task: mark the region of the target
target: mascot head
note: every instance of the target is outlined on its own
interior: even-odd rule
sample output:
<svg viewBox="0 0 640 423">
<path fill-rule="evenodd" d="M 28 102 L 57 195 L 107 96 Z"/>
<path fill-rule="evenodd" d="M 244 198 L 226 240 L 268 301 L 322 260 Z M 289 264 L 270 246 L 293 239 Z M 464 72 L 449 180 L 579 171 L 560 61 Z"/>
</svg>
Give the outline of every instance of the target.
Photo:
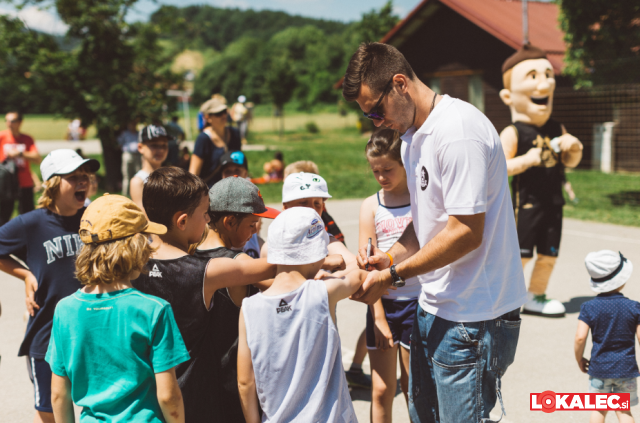
<svg viewBox="0 0 640 423">
<path fill-rule="evenodd" d="M 500 92 L 501 99 L 511 110 L 512 122 L 521 122 L 541 126 L 547 122 L 552 112 L 553 94 L 556 86 L 553 68 L 544 51 L 536 47 L 527 44 L 507 59 L 502 66 L 504 88 Z"/>
</svg>

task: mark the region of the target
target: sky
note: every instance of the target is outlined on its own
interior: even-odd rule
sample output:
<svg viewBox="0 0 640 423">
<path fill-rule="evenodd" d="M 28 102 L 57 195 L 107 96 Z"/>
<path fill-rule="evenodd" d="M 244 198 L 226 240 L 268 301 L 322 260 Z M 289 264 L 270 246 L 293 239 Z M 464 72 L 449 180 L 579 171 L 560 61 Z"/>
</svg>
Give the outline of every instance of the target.
<svg viewBox="0 0 640 423">
<path fill-rule="evenodd" d="M 136 18 L 145 19 L 161 4 L 167 4 L 181 6 L 196 4 L 207 4 L 218 7 L 223 7 L 260 10 L 266 9 L 273 10 L 281 10 L 293 15 L 299 15 L 347 22 L 361 19 L 362 13 L 381 8 L 388 0 L 159 0 L 155 2 L 148 0 L 141 0 L 134 6 Z M 395 13 L 401 17 L 405 16 L 422 0 L 393 0 Z"/>
<path fill-rule="evenodd" d="M 146 21 L 151 14 L 162 4 L 181 6 L 200 4 L 207 4 L 218 7 L 223 7 L 260 10 L 264 9 L 285 11 L 289 14 L 347 22 L 359 20 L 362 14 L 373 9 L 379 9 L 385 4 L 387 0 L 155 0 L 140 0 L 134 5 L 127 18 L 128 21 Z M 5 3 L 0 6 L 0 14 L 8 14 L 14 16 L 19 16 L 30 28 L 40 31 L 60 35 L 64 34 L 67 28 L 65 24 L 61 22 L 53 9 L 42 10 L 32 6 L 18 11 L 10 5 Z M 422 0 L 394 0 L 394 13 L 403 18 Z"/>
</svg>

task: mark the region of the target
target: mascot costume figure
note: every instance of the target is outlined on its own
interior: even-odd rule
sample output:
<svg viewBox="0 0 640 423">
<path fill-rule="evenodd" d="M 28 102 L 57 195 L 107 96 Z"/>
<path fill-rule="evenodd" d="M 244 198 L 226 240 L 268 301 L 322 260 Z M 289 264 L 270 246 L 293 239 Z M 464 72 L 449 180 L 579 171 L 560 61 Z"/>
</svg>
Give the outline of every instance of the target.
<svg viewBox="0 0 640 423">
<path fill-rule="evenodd" d="M 578 139 L 568 133 L 563 125 L 550 118 L 552 109 L 555 84 L 554 71 L 543 50 L 526 44 L 504 62 L 502 69 L 504 88 L 500 93 L 501 100 L 510 108 L 512 124 L 503 130 L 500 136 L 507 161 L 508 175 L 513 176 L 512 185 L 513 202 L 523 268 L 533 257 L 534 246 L 537 252 L 537 256 L 531 278 L 528 300 L 521 312 L 548 317 L 564 317 L 565 309 L 561 302 L 546 298 L 546 289 L 557 258 L 561 237 L 564 199 L 562 190 L 565 167 L 576 168 L 582 157 L 582 145 Z"/>
</svg>

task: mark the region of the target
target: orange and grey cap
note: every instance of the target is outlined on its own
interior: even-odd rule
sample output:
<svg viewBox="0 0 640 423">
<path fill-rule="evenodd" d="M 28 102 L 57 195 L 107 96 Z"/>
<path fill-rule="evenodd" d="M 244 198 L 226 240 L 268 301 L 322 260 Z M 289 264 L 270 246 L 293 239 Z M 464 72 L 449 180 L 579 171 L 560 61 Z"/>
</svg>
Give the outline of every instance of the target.
<svg viewBox="0 0 640 423">
<path fill-rule="evenodd" d="M 131 236 L 138 233 L 155 234 L 161 235 L 167 233 L 167 228 L 163 225 L 151 222 L 147 218 L 142 209 L 131 200 L 123 196 L 106 194 L 91 203 L 82 215 L 79 234 L 83 243 L 87 244 L 107 242 Z"/>
</svg>

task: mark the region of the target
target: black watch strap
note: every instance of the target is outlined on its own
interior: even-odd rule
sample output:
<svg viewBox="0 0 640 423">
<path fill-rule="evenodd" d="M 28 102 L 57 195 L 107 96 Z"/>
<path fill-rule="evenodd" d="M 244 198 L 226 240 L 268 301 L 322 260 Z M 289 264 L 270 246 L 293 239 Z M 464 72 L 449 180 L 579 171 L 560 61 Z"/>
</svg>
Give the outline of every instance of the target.
<svg viewBox="0 0 640 423">
<path fill-rule="evenodd" d="M 393 265 L 390 267 L 390 271 L 393 281 L 393 286 L 399 288 L 399 287 L 403 287 L 405 285 L 405 281 L 398 275 L 395 268 L 397 266 Z"/>
</svg>

